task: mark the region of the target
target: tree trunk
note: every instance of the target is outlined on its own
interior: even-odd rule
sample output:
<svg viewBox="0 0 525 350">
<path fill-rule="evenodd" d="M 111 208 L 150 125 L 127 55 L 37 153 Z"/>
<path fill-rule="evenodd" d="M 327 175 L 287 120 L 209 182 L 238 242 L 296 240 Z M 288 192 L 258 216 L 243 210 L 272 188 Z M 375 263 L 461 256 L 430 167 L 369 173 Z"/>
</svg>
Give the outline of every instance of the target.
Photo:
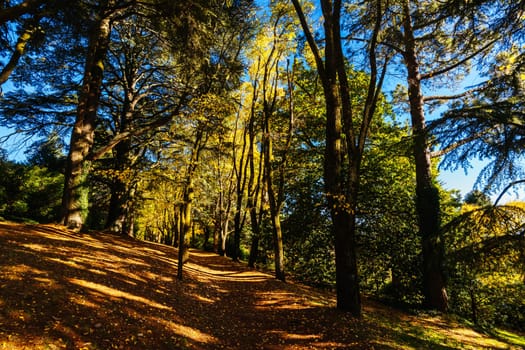
<svg viewBox="0 0 525 350">
<path fill-rule="evenodd" d="M 351 312 L 354 316 L 361 316 L 361 306 L 357 264 L 355 242 L 355 205 L 348 207 L 348 200 L 343 189 L 342 166 L 341 111 L 335 86 L 326 86 L 325 91 L 327 115 L 326 134 L 326 146 L 324 164 L 324 174 L 328 205 L 330 209 L 335 240 L 337 307 L 342 310 Z"/>
<path fill-rule="evenodd" d="M 128 217 L 131 212 L 132 190 L 130 187 L 130 179 L 122 175 L 122 172 L 130 167 L 128 156 L 130 148 L 130 141 L 126 140 L 118 144 L 115 148 L 116 155 L 115 156 L 116 163 L 115 168 L 118 172 L 111 185 L 111 193 L 110 204 L 108 210 L 108 214 L 105 227 L 115 233 L 122 235 L 129 235 L 129 224 L 130 218 Z"/>
<path fill-rule="evenodd" d="M 217 223 L 216 222 L 214 226 L 213 237 L 213 243 L 212 250 L 214 253 L 219 254 L 219 246 L 220 232 L 220 228 L 219 228 Z"/>
<path fill-rule="evenodd" d="M 264 135 L 263 139 L 264 161 L 264 181 L 266 185 L 266 189 L 268 194 L 268 199 L 270 207 L 270 213 L 273 233 L 274 253 L 275 277 L 281 281 L 285 281 L 284 264 L 284 253 L 282 233 L 280 218 L 280 204 L 274 190 L 272 164 L 271 160 L 273 157 L 272 142 L 270 134 L 270 118 L 271 112 L 268 107 L 264 106 Z M 264 104 L 266 105 L 266 100 Z"/>
<path fill-rule="evenodd" d="M 344 311 L 348 311 L 358 318 L 361 314 L 361 306 L 355 244 L 355 211 L 357 198 L 352 191 L 357 188 L 357 183 L 349 183 L 354 181 L 351 177 L 358 174 L 349 173 L 350 179 L 345 180 L 343 172 L 343 162 L 345 158 L 345 151 L 343 146 L 342 111 L 342 102 L 338 82 L 343 76 L 338 77 L 336 72 L 346 69 L 339 66 L 345 62 L 341 45 L 340 19 L 342 1 L 320 0 L 324 21 L 324 32 L 325 36 L 324 59 L 307 22 L 301 6 L 298 0 L 291 0 L 294 6 L 307 40 L 315 59 L 318 72 L 322 82 L 326 109 L 326 140 L 324 164 L 324 173 L 325 191 L 332 221 L 332 228 L 335 239 L 337 308 Z M 352 146 L 356 144 L 355 139 L 348 140 Z M 349 166 L 349 171 L 353 173 L 353 167 Z M 344 188 L 347 184 L 355 188 Z M 356 170 L 360 163 L 355 163 Z M 349 129 L 354 125 L 347 125 Z"/>
<path fill-rule="evenodd" d="M 250 252 L 248 264 L 249 267 L 254 268 L 258 257 L 258 253 L 260 237 L 260 223 L 257 217 L 256 207 L 252 203 L 250 206 L 250 199 L 248 199 L 248 203 L 249 207 L 248 208 L 250 215 L 250 219 L 252 231 L 252 240 L 250 248 Z"/>
<path fill-rule="evenodd" d="M 238 166 L 236 160 L 236 148 L 233 149 L 234 157 L 233 165 L 235 169 L 236 181 L 236 203 L 234 219 L 234 230 L 232 258 L 235 261 L 239 261 L 240 257 L 241 234 L 243 229 L 245 215 L 243 215 L 243 205 L 247 179 L 246 173 L 248 166 L 248 159 L 245 160 L 247 141 L 248 130 L 245 130 L 243 134 L 243 144 Z M 232 143 L 235 144 L 235 135 Z"/>
<path fill-rule="evenodd" d="M 269 169 L 267 169 L 267 188 L 269 200 L 271 221 L 272 223 L 274 250 L 275 278 L 285 282 L 284 261 L 284 253 L 282 231 L 280 217 L 280 206 L 277 200 L 273 189 L 272 178 L 272 171 Z M 272 166 L 268 164 L 267 166 Z"/>
<path fill-rule="evenodd" d="M 193 224 L 192 211 L 192 207 L 194 199 L 194 175 L 197 168 L 200 154 L 205 142 L 203 142 L 204 132 L 198 129 L 195 138 L 188 167 L 186 173 L 185 183 L 183 192 L 183 196 L 180 213 L 180 228 L 179 237 L 177 278 L 182 281 L 183 275 L 183 265 L 188 256 L 186 252 L 186 237 L 189 237 Z"/>
<path fill-rule="evenodd" d="M 234 228 L 233 237 L 232 258 L 233 261 L 239 261 L 240 257 L 240 246 L 242 226 L 242 200 L 243 194 L 239 194 L 239 192 L 237 192 L 236 208 L 234 218 Z"/>
<path fill-rule="evenodd" d="M 255 103 L 257 94 L 256 83 L 253 86 L 253 97 L 249 123 L 248 124 L 248 148 L 247 163 L 249 167 L 248 192 L 249 192 L 247 200 L 247 210 L 249 211 L 252 236 L 248 266 L 254 268 L 258 258 L 258 254 L 261 231 L 260 227 L 261 223 L 261 215 L 263 210 L 261 205 L 258 216 L 257 209 L 257 205 L 261 188 L 261 178 L 263 162 L 262 159 L 264 153 L 260 152 L 259 167 L 258 171 L 256 174 L 255 159 L 255 144 L 256 140 L 255 127 Z"/>
<path fill-rule="evenodd" d="M 66 167 L 62 207 L 62 221 L 68 228 L 80 230 L 84 222 L 83 211 L 87 210 L 87 204 L 81 200 L 86 197 L 87 188 L 84 182 L 88 171 L 86 158 L 92 147 L 103 74 L 104 62 L 108 48 L 111 27 L 109 18 L 104 18 L 98 22 L 90 37 L 82 88 L 78 106 L 76 119 L 71 136 L 69 152 Z"/>
<path fill-rule="evenodd" d="M 441 214 L 439 192 L 432 179 L 431 162 L 427 141 L 424 110 L 424 102 L 421 87 L 421 80 L 410 11 L 409 0 L 405 0 L 403 4 L 404 18 L 404 31 L 405 51 L 404 56 L 407 72 L 408 89 L 413 138 L 413 147 L 416 169 L 416 209 L 418 217 L 419 231 L 422 242 L 423 267 L 422 265 L 424 303 L 426 307 L 442 311 L 446 311 L 448 307 L 445 279 L 443 271 L 444 243 L 440 233 L 440 218 Z"/>
<path fill-rule="evenodd" d="M 184 202 L 181 208 L 181 231 L 179 237 L 178 257 L 178 261 L 177 278 L 182 281 L 183 277 L 183 265 L 186 259 L 186 251 L 188 248 L 186 244 L 186 237 L 188 237 L 191 231 L 192 223 L 192 213 L 191 215 L 192 208 L 193 198 L 194 200 L 193 185 L 191 179 L 185 190 L 184 198 Z"/>
<path fill-rule="evenodd" d="M 221 227 L 220 233 L 221 245 L 219 253 L 223 256 L 226 256 L 226 246 L 228 235 L 229 225 L 229 221 L 227 217 L 222 226 Z"/>
<path fill-rule="evenodd" d="M 106 228 L 125 236 L 130 235 L 129 228 L 131 209 L 131 203 L 133 199 L 133 191 L 131 187 L 132 181 L 129 170 L 132 166 L 130 155 L 132 144 L 131 138 L 128 137 L 117 144 L 114 148 L 114 169 L 117 170 L 117 176 L 114 177 L 111 192 L 111 197 L 110 206 L 106 223 Z M 135 106 L 138 101 L 134 99 L 135 93 L 133 85 L 127 77 L 128 83 L 124 86 L 125 94 L 122 110 L 115 123 L 118 127 L 117 134 L 123 134 L 129 131 L 135 111 Z"/>
</svg>

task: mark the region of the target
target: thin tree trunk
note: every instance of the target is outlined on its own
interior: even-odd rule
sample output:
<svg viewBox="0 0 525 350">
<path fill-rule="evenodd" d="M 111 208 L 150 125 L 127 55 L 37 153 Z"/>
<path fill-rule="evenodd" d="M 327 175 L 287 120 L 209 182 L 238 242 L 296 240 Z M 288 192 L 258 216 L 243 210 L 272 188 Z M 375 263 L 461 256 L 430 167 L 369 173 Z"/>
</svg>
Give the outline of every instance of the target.
<svg viewBox="0 0 525 350">
<path fill-rule="evenodd" d="M 235 183 L 236 197 L 236 203 L 234 219 L 234 233 L 232 257 L 233 261 L 239 261 L 240 257 L 240 252 L 241 234 L 244 224 L 245 215 L 243 215 L 243 207 L 244 197 L 247 181 L 247 177 L 246 173 L 248 166 L 248 160 L 246 156 L 247 137 L 248 131 L 245 129 L 243 133 L 243 144 L 240 158 L 237 166 L 236 155 L 236 144 L 235 140 L 236 136 L 236 132 L 234 133 L 233 140 L 233 152 L 234 156 L 233 161 L 233 168 L 234 166 L 236 185 Z M 236 128 L 237 129 L 238 118 L 237 117 Z"/>
<path fill-rule="evenodd" d="M 85 201 L 87 188 L 84 182 L 88 171 L 86 159 L 93 145 L 93 140 L 103 76 L 104 62 L 108 48 L 111 26 L 109 18 L 102 18 L 94 29 L 90 37 L 82 88 L 78 106 L 76 119 L 71 136 L 69 152 L 66 167 L 62 207 L 62 221 L 68 228 L 80 230 L 84 222 L 83 211 L 87 210 Z"/>
<path fill-rule="evenodd" d="M 181 231 L 179 236 L 178 259 L 177 278 L 181 281 L 183 278 L 183 265 L 186 260 L 187 252 L 186 237 L 188 237 L 191 231 L 192 223 L 192 205 L 194 197 L 193 186 L 193 182 L 190 178 L 190 181 L 187 185 L 183 199 L 183 203 L 181 207 Z"/>
<path fill-rule="evenodd" d="M 424 303 L 426 307 L 442 311 L 446 311 L 448 307 L 448 300 L 445 279 L 443 271 L 444 247 L 443 240 L 440 233 L 440 222 L 441 216 L 439 192 L 432 179 L 431 160 L 427 140 L 424 110 L 424 102 L 421 87 L 421 80 L 410 11 L 409 0 L 404 0 L 403 4 L 404 20 L 403 26 L 404 30 L 405 50 L 404 57 L 407 70 L 408 89 L 413 137 L 413 147 L 416 169 L 416 208 L 419 225 L 419 232 L 422 242 L 423 270 L 423 285 Z"/>
<path fill-rule="evenodd" d="M 264 98 L 263 105 L 263 139 L 264 167 L 263 176 L 266 187 L 270 209 L 270 214 L 272 225 L 274 253 L 275 277 L 280 280 L 285 281 L 284 262 L 284 251 L 281 225 L 280 218 L 280 204 L 274 189 L 273 178 L 272 160 L 273 156 L 273 143 L 271 137 L 271 131 L 270 120 L 273 113 L 277 95 L 276 91 L 277 83 L 272 87 L 273 95 L 271 103 L 267 100 L 267 91 L 266 87 L 268 79 L 268 66 L 266 64 L 263 85 L 263 94 Z M 279 64 L 275 64 L 276 74 L 277 74 Z"/>
<path fill-rule="evenodd" d="M 253 135 L 253 140 L 250 141 L 250 153 L 249 157 L 250 169 L 250 178 L 248 187 L 250 192 L 247 201 L 247 209 L 250 215 L 250 220 L 252 231 L 252 240 L 250 249 L 250 253 L 248 265 L 253 268 L 255 265 L 258 258 L 258 251 L 261 234 L 261 226 L 263 211 L 263 202 L 261 199 L 260 203 L 259 212 L 257 212 L 257 206 L 258 200 L 261 190 L 261 178 L 263 162 L 262 159 L 263 155 L 261 151 L 261 158 L 259 161 L 259 166 L 258 175 L 255 174 L 255 170 L 253 148 L 254 148 L 253 141 L 255 139 L 255 135 Z"/>
<path fill-rule="evenodd" d="M 260 237 L 260 228 L 259 223 L 257 219 L 257 214 L 255 208 L 251 207 L 250 209 L 249 207 L 251 225 L 252 231 L 252 241 L 250 247 L 250 252 L 248 264 L 249 267 L 254 268 L 258 257 L 258 252 Z"/>
<path fill-rule="evenodd" d="M 263 146 L 265 155 L 264 160 L 265 168 L 264 173 L 266 188 L 268 195 L 268 199 L 270 207 L 270 215 L 272 223 L 274 250 L 275 277 L 280 280 L 285 281 L 284 264 L 284 253 L 282 231 L 280 217 L 280 206 L 274 190 L 272 164 L 271 165 L 272 149 L 272 144 L 270 136 L 270 130 L 268 116 L 267 114 L 265 122 L 265 137 Z"/>
<path fill-rule="evenodd" d="M 254 268 L 258 257 L 259 244 L 261 236 L 261 231 L 260 227 L 261 223 L 262 205 L 261 205 L 258 216 L 257 209 L 257 205 L 261 188 L 261 179 L 263 163 L 263 152 L 260 153 L 259 164 L 258 170 L 256 174 L 255 159 L 255 145 L 256 139 L 255 122 L 256 114 L 255 110 L 258 92 L 256 79 L 252 84 L 253 90 L 251 110 L 247 128 L 248 133 L 248 148 L 247 163 L 249 170 L 247 208 L 250 216 L 250 221 L 252 232 L 252 240 L 250 248 L 250 254 L 248 264 L 248 266 Z"/>
</svg>

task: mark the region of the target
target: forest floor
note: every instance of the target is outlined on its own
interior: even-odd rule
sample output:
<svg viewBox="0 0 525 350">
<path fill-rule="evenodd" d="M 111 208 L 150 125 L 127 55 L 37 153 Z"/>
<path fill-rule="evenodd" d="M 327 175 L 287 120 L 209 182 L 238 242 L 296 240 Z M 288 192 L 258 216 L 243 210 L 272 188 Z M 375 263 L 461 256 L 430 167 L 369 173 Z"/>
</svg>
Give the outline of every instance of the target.
<svg viewBox="0 0 525 350">
<path fill-rule="evenodd" d="M 0 349 L 459 349 L 519 349 L 524 338 L 494 338 L 477 332 L 453 320 L 438 316 L 408 314 L 368 300 L 364 301 L 363 317 L 358 320 L 335 309 L 333 294 L 291 282 L 283 283 L 269 275 L 211 253 L 192 250 L 189 262 L 185 264 L 183 282 L 176 279 L 176 249 L 103 233 L 77 234 L 52 225 L 29 225 L 0 222 Z"/>
</svg>

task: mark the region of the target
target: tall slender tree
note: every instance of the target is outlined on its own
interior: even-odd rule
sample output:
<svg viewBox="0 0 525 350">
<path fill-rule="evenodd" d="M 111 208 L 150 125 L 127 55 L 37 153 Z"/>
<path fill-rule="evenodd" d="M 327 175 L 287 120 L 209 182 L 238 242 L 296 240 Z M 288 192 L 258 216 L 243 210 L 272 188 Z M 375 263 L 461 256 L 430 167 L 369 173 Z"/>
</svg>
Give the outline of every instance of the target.
<svg viewBox="0 0 525 350">
<path fill-rule="evenodd" d="M 441 213 L 439 192 L 435 182 L 431 157 L 425 107 L 427 102 L 455 97 L 425 96 L 424 87 L 431 82 L 435 87 L 442 86 L 444 80 L 453 81 L 468 73 L 473 60 L 487 54 L 501 36 L 491 25 L 504 26 L 504 17 L 497 15 L 491 20 L 487 20 L 488 15 L 504 5 L 505 1 L 483 1 L 476 4 L 456 1 L 442 2 L 402 0 L 391 4 L 386 10 L 389 19 L 385 24 L 386 35 L 380 43 L 394 49 L 401 58 L 401 62 L 405 69 L 408 103 L 411 118 L 413 151 L 416 167 L 416 208 L 422 245 L 422 262 L 424 303 L 426 307 L 446 311 L 448 304 L 444 266 L 444 241 L 440 230 L 441 224 Z"/>
<path fill-rule="evenodd" d="M 384 6 L 382 1 L 377 1 L 367 8 L 366 15 L 371 18 L 374 25 L 369 38 L 367 53 L 370 76 L 365 102 L 359 119 L 352 103 L 347 72 L 347 68 L 343 45 L 342 20 L 343 8 L 342 1 L 320 0 L 323 19 L 324 48 L 319 47 L 306 16 L 303 5 L 297 0 L 292 1 L 310 49 L 313 54 L 324 92 L 326 112 L 326 144 L 324 164 L 324 173 L 325 191 L 331 216 L 335 240 L 337 305 L 339 309 L 349 311 L 356 316 L 361 315 L 361 305 L 356 250 L 356 213 L 360 180 L 361 163 L 371 121 L 375 113 L 376 105 L 380 93 L 386 70 L 386 60 L 381 72 L 377 49 L 378 38 L 382 28 Z"/>
</svg>

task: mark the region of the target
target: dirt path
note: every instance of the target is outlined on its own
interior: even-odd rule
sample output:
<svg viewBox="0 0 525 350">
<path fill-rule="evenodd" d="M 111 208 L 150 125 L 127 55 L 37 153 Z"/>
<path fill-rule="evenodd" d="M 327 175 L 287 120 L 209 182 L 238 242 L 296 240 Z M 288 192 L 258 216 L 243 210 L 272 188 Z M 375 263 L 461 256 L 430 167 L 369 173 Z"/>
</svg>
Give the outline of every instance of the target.
<svg viewBox="0 0 525 350">
<path fill-rule="evenodd" d="M 314 289 L 291 283 L 282 283 L 265 274 L 210 253 L 192 251 L 190 260 L 185 266 L 184 281 L 176 281 L 176 250 L 170 247 L 137 241 L 100 233 L 85 235 L 72 234 L 54 226 L 35 226 L 0 223 L 0 349 L 282 349 L 390 349 L 399 348 L 393 340 L 402 329 L 393 330 L 380 324 L 377 318 L 382 314 L 395 322 L 408 324 L 413 321 L 409 316 L 394 316 L 393 310 L 366 303 L 364 319 L 358 321 L 334 309 L 331 296 Z M 460 341 L 475 347 L 481 335 L 475 334 Z"/>
</svg>

